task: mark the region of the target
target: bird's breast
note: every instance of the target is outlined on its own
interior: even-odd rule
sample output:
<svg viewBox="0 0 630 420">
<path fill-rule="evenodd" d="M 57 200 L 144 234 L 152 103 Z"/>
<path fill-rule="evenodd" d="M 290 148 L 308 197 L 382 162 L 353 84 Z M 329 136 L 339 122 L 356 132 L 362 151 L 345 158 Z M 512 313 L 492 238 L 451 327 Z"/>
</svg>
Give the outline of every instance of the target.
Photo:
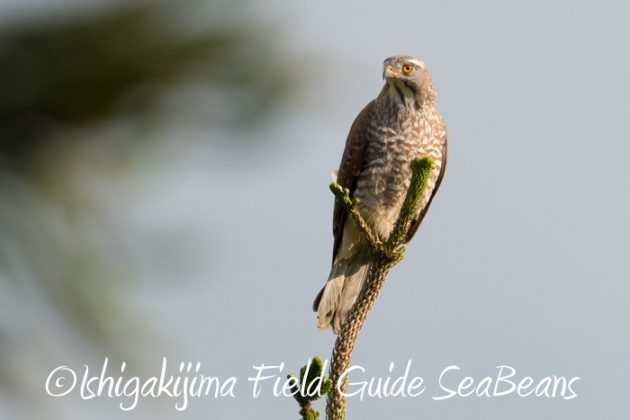
<svg viewBox="0 0 630 420">
<path fill-rule="evenodd" d="M 355 196 L 360 199 L 359 209 L 368 223 L 374 227 L 381 237 L 387 237 L 398 216 L 410 184 L 411 175 L 410 162 L 419 155 L 425 155 L 433 158 L 436 163 L 437 172 L 431 176 L 427 190 L 431 190 L 435 183 L 441 162 L 441 147 L 437 131 L 431 123 L 431 118 L 427 118 L 423 112 L 411 112 L 405 113 L 385 113 L 373 121 L 368 130 L 367 137 L 368 141 L 365 159 L 356 185 Z"/>
</svg>

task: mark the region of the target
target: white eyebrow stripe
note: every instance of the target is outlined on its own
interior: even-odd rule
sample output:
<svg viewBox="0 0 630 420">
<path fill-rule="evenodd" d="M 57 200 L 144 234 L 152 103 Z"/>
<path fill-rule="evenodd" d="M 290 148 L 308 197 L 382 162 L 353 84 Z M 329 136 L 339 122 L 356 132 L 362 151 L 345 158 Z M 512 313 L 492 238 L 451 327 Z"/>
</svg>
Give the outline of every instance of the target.
<svg viewBox="0 0 630 420">
<path fill-rule="evenodd" d="M 424 63 L 418 60 L 412 59 L 408 61 L 414 64 L 423 69 L 427 68 L 426 67 Z"/>
<path fill-rule="evenodd" d="M 384 60 L 384 65 L 393 64 L 400 63 L 398 64 L 407 63 L 411 63 L 418 67 L 422 69 L 426 69 L 426 67 L 425 63 L 411 56 L 393 56 Z"/>
</svg>

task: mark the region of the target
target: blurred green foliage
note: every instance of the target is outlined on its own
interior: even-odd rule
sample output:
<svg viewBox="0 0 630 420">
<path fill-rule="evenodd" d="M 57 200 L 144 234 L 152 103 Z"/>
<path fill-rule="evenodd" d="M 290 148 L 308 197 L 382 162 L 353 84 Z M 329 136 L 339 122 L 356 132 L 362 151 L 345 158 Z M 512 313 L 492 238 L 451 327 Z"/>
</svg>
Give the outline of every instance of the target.
<svg viewBox="0 0 630 420">
<path fill-rule="evenodd" d="M 148 265 L 177 267 L 176 258 L 156 258 L 151 251 L 156 242 L 141 222 L 143 215 L 123 188 L 136 169 L 137 179 L 147 180 L 145 164 L 152 165 L 152 177 L 164 169 L 151 158 L 141 159 L 161 148 L 185 146 L 187 138 L 164 139 L 160 130 L 179 117 L 196 116 L 191 123 L 200 128 L 239 129 L 263 121 L 289 93 L 294 79 L 271 31 L 246 12 L 243 1 L 120 1 L 97 7 L 75 2 L 75 11 L 49 14 L 37 11 L 28 19 L 14 20 L 0 29 L 0 237 L 0 319 L 0 381 L 0 398 L 33 413 L 33 418 L 68 418 L 61 409 L 55 415 L 46 404 L 35 405 L 31 396 L 41 394 L 41 377 L 27 381 L 17 361 L 25 354 L 46 361 L 65 349 L 70 356 L 76 341 L 92 349 L 94 354 L 125 360 L 143 352 L 152 338 L 148 321 L 137 317 L 130 303 L 133 282 Z M 184 251 L 197 244 L 184 234 L 168 234 L 187 225 L 156 226 L 170 249 Z M 54 337 L 49 349 L 31 346 L 30 337 Z M 109 130 L 122 120 L 126 130 Z M 230 145 L 236 137 L 257 137 L 223 135 Z M 150 204 L 151 216 L 160 204 Z M 119 162 L 129 162 L 121 172 Z M 218 137 L 208 136 L 208 141 L 218 141 Z"/>
<path fill-rule="evenodd" d="M 286 93 L 291 83 L 269 33 L 254 23 L 238 17 L 233 10 L 244 5 L 239 2 L 215 2 L 206 10 L 207 24 L 199 24 L 200 3 L 188 1 L 169 2 L 156 1 L 152 2 L 127 2 L 102 10 L 79 13 L 55 19 L 20 22 L 0 30 L 0 154 L 13 160 L 33 156 L 29 152 L 45 150 L 54 139 L 50 134 L 58 127 L 96 123 L 116 115 L 137 116 L 147 112 L 163 95 L 164 87 L 193 81 L 203 87 L 221 92 L 209 113 L 229 115 L 229 120 L 238 124 L 258 118 Z"/>
</svg>

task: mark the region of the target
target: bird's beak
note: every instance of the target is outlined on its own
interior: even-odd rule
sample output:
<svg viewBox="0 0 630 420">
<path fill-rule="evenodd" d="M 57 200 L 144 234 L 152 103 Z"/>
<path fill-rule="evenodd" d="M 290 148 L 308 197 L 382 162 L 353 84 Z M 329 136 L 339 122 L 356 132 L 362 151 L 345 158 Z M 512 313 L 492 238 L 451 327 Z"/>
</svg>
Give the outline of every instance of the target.
<svg viewBox="0 0 630 420">
<path fill-rule="evenodd" d="M 395 72 L 394 67 L 390 64 L 389 64 L 384 67 L 383 74 L 383 79 L 397 78 L 401 77 L 399 73 Z"/>
</svg>

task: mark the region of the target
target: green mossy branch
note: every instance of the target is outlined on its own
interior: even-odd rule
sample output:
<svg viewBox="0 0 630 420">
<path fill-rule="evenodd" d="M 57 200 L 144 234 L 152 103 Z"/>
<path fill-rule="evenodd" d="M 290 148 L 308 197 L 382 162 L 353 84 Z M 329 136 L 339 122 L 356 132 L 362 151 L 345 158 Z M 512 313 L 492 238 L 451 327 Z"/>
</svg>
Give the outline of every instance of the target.
<svg viewBox="0 0 630 420">
<path fill-rule="evenodd" d="M 290 374 L 286 378 L 290 380 L 294 377 L 291 391 L 294 397 L 300 406 L 300 414 L 303 420 L 318 420 L 320 415 L 319 411 L 314 410 L 311 403 L 319 399 L 330 392 L 334 384 L 331 379 L 323 375 L 323 363 L 320 357 L 316 356 L 310 362 L 310 369 L 308 364 L 304 366 L 300 369 L 300 377 L 298 382 L 296 377 Z M 310 384 L 314 383 L 321 377 L 323 378 L 319 388 L 318 392 L 312 395 L 308 394 Z M 305 389 L 299 385 L 305 384 Z"/>
<path fill-rule="evenodd" d="M 417 215 L 429 176 L 434 166 L 433 160 L 427 157 L 413 159 L 411 166 L 412 173 L 410 185 L 393 230 L 385 244 L 375 235 L 357 210 L 358 199 L 350 197 L 349 192 L 334 182 L 330 187 L 344 209 L 355 221 L 361 229 L 372 247 L 373 256 L 368 275 L 346 321 L 338 335 L 333 352 L 330 373 L 330 378 L 335 385 L 328 395 L 326 409 L 328 420 L 345 420 L 346 402 L 344 395 L 347 388 L 347 374 L 342 383 L 338 383 L 341 376 L 348 368 L 356 340 L 365 320 L 381 289 L 390 269 L 402 260 L 405 249 L 402 245 L 406 238 L 409 229 L 412 222 Z"/>
<path fill-rule="evenodd" d="M 398 249 L 405 240 L 409 229 L 412 222 L 418 213 L 424 191 L 426 187 L 429 177 L 435 165 L 433 159 L 426 157 L 414 159 L 410 164 L 412 172 L 411 182 L 399 216 L 386 245 L 389 250 L 393 250 Z"/>
</svg>

